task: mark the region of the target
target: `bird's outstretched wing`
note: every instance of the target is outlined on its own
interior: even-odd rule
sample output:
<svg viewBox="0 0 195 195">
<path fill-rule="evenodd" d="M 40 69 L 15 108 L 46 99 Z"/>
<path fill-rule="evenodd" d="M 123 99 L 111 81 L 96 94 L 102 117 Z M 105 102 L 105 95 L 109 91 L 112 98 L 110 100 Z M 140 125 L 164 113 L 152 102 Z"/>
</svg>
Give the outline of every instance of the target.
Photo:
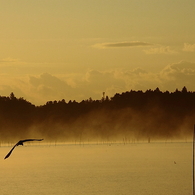
<svg viewBox="0 0 195 195">
<path fill-rule="evenodd" d="M 4 159 L 8 158 L 11 154 L 14 149 L 17 145 L 19 143 L 15 144 L 14 146 L 7 155 L 6 155 Z"/>
<path fill-rule="evenodd" d="M 17 144 L 20 142 L 21 144 L 21 142 L 24 143 L 22 142 L 33 141 L 42 141 L 44 139 L 26 139 L 24 140 L 20 140 Z"/>
<path fill-rule="evenodd" d="M 24 139 L 26 140 L 21 140 L 16 143 L 10 151 L 5 157 L 4 159 L 8 158 L 11 154 L 15 147 L 19 145 L 23 145 L 23 142 L 32 141 L 41 141 L 44 139 Z"/>
</svg>

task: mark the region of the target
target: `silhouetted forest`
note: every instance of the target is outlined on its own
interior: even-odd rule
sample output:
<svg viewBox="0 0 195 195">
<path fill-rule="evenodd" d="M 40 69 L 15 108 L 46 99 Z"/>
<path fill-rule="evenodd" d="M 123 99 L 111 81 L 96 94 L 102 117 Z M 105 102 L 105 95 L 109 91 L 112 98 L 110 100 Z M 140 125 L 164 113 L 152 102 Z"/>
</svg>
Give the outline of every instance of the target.
<svg viewBox="0 0 195 195">
<path fill-rule="evenodd" d="M 130 140 L 149 139 L 169 139 L 180 138 L 184 139 L 192 135 L 193 126 L 195 122 L 195 92 L 189 92 L 185 86 L 181 91 L 176 89 L 174 93 L 167 91 L 163 92 L 156 88 L 155 90 L 139 91 L 132 90 L 120 94 L 118 93 L 109 99 L 108 95 L 100 100 L 92 100 L 92 98 L 79 102 L 73 101 L 66 102 L 64 99 L 59 101 L 49 101 L 44 105 L 36 106 L 22 98 L 16 98 L 13 92 L 8 97 L 0 96 L 0 137 L 1 141 L 5 141 L 30 137 L 41 137 L 48 140 L 65 141 L 107 140 L 122 139 Z"/>
</svg>

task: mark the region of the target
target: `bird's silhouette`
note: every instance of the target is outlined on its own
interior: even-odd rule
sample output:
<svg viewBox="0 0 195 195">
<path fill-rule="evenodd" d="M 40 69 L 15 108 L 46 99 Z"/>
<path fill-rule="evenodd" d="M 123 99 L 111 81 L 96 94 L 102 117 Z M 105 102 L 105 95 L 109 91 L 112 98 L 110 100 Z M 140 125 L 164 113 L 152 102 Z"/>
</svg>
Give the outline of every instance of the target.
<svg viewBox="0 0 195 195">
<path fill-rule="evenodd" d="M 23 147 L 23 143 L 29 141 L 41 141 L 44 139 L 24 139 L 26 140 L 21 140 L 16 143 L 10 151 L 5 157 L 4 159 L 8 158 L 11 154 L 16 146 L 22 145 Z"/>
</svg>

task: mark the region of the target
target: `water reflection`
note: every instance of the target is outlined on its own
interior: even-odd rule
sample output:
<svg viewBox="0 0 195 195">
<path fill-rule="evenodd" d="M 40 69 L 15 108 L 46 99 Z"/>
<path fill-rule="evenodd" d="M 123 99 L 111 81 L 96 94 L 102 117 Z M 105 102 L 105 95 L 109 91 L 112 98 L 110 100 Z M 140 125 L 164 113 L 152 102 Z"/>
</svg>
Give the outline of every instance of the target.
<svg viewBox="0 0 195 195">
<path fill-rule="evenodd" d="M 77 145 L 73 144 L 49 145 L 32 145 L 17 148 L 17 154 L 13 153 L 11 159 L 3 160 L 4 155 L 9 147 L 0 147 L 0 154 L 2 157 L 0 169 L 1 173 L 0 178 L 2 194 L 27 194 L 31 195 L 38 194 L 57 194 L 61 195 L 68 194 L 92 195 L 107 194 L 105 195 L 132 194 L 136 195 L 149 194 L 170 195 L 177 194 L 186 195 L 192 193 L 192 173 L 191 169 L 192 155 L 191 143 L 139 143 L 137 144 L 119 144 L 103 145 L 91 144 Z"/>
</svg>

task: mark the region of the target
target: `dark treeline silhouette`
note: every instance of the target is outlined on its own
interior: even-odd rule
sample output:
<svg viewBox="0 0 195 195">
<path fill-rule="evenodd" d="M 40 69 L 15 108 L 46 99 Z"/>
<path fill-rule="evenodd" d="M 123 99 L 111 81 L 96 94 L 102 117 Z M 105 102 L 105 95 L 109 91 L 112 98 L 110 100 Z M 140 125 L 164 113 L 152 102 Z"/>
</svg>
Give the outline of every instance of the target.
<svg viewBox="0 0 195 195">
<path fill-rule="evenodd" d="M 59 101 L 49 101 L 44 105 L 36 106 L 22 98 L 16 98 L 13 92 L 11 93 L 9 97 L 0 96 L 0 137 L 1 141 L 6 141 L 12 139 L 20 139 L 21 137 L 34 136 L 41 136 L 49 140 L 72 141 L 101 140 L 125 139 L 128 140 L 148 138 L 155 139 L 160 139 L 186 138 L 192 134 L 192 129 L 195 122 L 195 92 L 189 92 L 185 86 L 181 91 L 177 90 L 174 92 L 167 91 L 163 92 L 156 88 L 155 90 L 139 91 L 132 90 L 120 94 L 118 93 L 110 98 L 108 96 L 104 97 L 100 100 L 92 100 L 92 98 L 79 102 L 73 101 L 66 102 L 64 99 Z"/>
</svg>

